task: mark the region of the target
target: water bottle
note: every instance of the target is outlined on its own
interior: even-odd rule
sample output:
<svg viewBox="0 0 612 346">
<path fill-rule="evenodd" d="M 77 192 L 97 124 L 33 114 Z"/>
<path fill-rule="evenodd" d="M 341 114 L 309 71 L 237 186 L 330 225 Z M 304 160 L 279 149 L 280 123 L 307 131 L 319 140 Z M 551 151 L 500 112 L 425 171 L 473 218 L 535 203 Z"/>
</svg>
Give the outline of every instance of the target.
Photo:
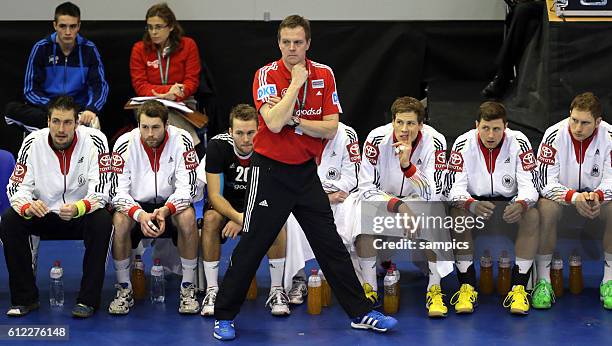
<svg viewBox="0 0 612 346">
<path fill-rule="evenodd" d="M 488 295 L 492 294 L 494 292 L 493 269 L 492 257 L 491 256 L 489 250 L 485 250 L 480 262 L 480 274 L 479 283 L 480 293 Z"/>
<path fill-rule="evenodd" d="M 146 286 L 145 271 L 144 264 L 140 255 L 136 255 L 134 264 L 133 269 L 131 275 L 131 279 L 133 290 L 134 299 L 144 299 L 146 296 Z"/>
<path fill-rule="evenodd" d="M 581 257 L 574 252 L 570 257 L 569 262 L 569 289 L 571 293 L 576 295 L 581 293 L 584 286 L 583 280 L 582 269 Z"/>
<path fill-rule="evenodd" d="M 321 312 L 322 303 L 321 305 L 322 296 L 321 279 L 318 274 L 318 269 L 312 269 L 311 274 L 308 280 L 307 310 L 308 313 L 312 315 L 319 315 Z"/>
<path fill-rule="evenodd" d="M 555 253 L 552 261 L 551 268 L 550 272 L 551 282 L 555 296 L 555 298 L 560 298 L 563 294 L 564 287 L 563 278 L 563 260 L 560 256 L 559 253 Z"/>
<path fill-rule="evenodd" d="M 397 279 L 392 268 L 389 268 L 384 278 L 384 288 L 383 309 L 386 314 L 394 314 L 398 312 L 399 306 L 399 299 L 398 284 Z"/>
<path fill-rule="evenodd" d="M 397 298 L 398 302 L 397 307 L 399 311 L 401 293 L 400 276 L 400 272 L 398 268 L 397 270 L 397 264 L 392 262 L 390 267 L 393 271 L 393 273 L 395 277 L 397 294 Z"/>
<path fill-rule="evenodd" d="M 64 303 L 63 273 L 63 269 L 59 260 L 56 260 L 53 265 L 50 271 L 50 307 L 62 307 Z"/>
<path fill-rule="evenodd" d="M 511 261 L 507 251 L 503 250 L 501 255 L 499 259 L 498 267 L 497 290 L 499 295 L 503 297 L 507 295 L 511 288 Z"/>
<path fill-rule="evenodd" d="M 164 273 L 164 269 L 159 258 L 154 259 L 154 264 L 151 269 L 150 297 L 152 303 L 164 303 L 165 299 L 165 290 Z"/>
<path fill-rule="evenodd" d="M 321 288 L 322 294 L 322 299 L 321 301 L 322 307 L 329 307 L 331 304 L 331 288 L 329 284 L 326 279 L 322 270 L 319 270 L 318 274 L 321 280 L 322 286 L 321 284 L 322 290 Z"/>
</svg>

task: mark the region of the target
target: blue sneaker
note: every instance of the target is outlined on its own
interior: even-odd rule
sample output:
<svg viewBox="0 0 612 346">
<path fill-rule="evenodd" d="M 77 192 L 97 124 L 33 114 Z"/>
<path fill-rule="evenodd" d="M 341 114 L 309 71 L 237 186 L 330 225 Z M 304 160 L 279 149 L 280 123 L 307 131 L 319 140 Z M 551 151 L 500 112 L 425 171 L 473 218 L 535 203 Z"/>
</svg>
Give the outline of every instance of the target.
<svg viewBox="0 0 612 346">
<path fill-rule="evenodd" d="M 213 335 L 216 339 L 223 340 L 231 340 L 235 338 L 235 334 L 234 323 L 232 320 L 215 320 L 215 323 Z"/>
<path fill-rule="evenodd" d="M 372 329 L 379 332 L 385 332 L 394 328 L 398 321 L 394 318 L 383 314 L 375 310 L 371 310 L 368 314 L 356 318 L 351 321 L 351 327 L 357 329 Z"/>
</svg>

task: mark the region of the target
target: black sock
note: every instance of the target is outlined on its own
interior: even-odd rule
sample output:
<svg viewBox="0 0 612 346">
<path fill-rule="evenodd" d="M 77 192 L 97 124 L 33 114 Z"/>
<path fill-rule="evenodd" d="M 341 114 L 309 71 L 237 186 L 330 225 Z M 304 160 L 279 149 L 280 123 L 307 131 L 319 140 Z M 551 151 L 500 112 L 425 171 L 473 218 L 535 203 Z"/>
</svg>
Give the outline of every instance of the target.
<svg viewBox="0 0 612 346">
<path fill-rule="evenodd" d="M 461 273 L 457 268 L 457 275 L 460 285 L 465 284 L 470 284 L 472 287 L 476 288 L 476 274 L 475 269 L 473 264 L 471 264 L 465 273 Z"/>
<path fill-rule="evenodd" d="M 512 275 L 512 285 L 521 285 L 525 287 L 527 286 L 531 275 L 532 268 L 533 266 L 530 267 L 527 273 L 521 273 L 520 274 L 518 265 L 515 264 L 513 268 Z"/>
</svg>

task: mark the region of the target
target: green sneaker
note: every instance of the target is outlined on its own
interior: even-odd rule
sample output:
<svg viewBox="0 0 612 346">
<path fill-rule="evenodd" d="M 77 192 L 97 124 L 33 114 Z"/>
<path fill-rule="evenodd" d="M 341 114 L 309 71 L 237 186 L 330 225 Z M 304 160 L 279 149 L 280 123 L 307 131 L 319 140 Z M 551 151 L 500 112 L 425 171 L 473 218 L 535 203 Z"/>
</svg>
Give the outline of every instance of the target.
<svg viewBox="0 0 612 346">
<path fill-rule="evenodd" d="M 532 293 L 532 306 L 536 309 L 550 309 L 555 300 L 553 289 L 551 283 L 544 279 L 540 279 L 536 285 Z"/>
<path fill-rule="evenodd" d="M 605 309 L 612 310 L 612 280 L 608 280 L 606 283 L 602 283 L 600 287 L 600 298 L 603 303 L 603 306 Z"/>
</svg>

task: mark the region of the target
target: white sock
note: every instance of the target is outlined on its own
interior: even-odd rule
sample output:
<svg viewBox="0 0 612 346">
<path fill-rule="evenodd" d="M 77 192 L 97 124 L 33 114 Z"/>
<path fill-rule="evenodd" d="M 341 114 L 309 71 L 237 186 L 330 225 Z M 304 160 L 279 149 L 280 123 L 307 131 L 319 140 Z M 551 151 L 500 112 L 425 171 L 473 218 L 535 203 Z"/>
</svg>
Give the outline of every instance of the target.
<svg viewBox="0 0 612 346">
<path fill-rule="evenodd" d="M 376 267 L 376 256 L 372 257 L 366 258 L 358 257 L 359 264 L 361 268 L 363 278 L 365 282 L 370 284 L 375 292 L 376 292 L 378 288 L 377 284 Z"/>
<path fill-rule="evenodd" d="M 518 257 L 517 256 L 515 262 L 518 267 L 519 273 L 523 274 L 527 274 L 529 270 L 532 266 L 534 261 L 532 260 L 523 259 Z"/>
<path fill-rule="evenodd" d="M 469 267 L 473 264 L 473 255 L 457 255 L 456 258 L 456 266 L 460 273 L 465 273 L 467 272 Z"/>
<path fill-rule="evenodd" d="M 544 279 L 548 282 L 550 283 L 551 282 L 550 275 L 550 268 L 553 255 L 551 254 L 542 255 L 538 254 L 537 256 L 536 254 L 536 268 L 537 272 L 538 280 Z"/>
<path fill-rule="evenodd" d="M 132 286 L 130 278 L 130 258 L 126 258 L 128 259 L 120 260 L 113 260 L 116 273 L 117 282 L 120 283 L 127 283 L 129 288 L 133 287 Z"/>
<path fill-rule="evenodd" d="M 208 261 L 203 261 L 205 276 L 207 284 L 207 288 L 216 287 L 218 287 L 218 277 L 219 265 L 219 261 L 214 261 L 206 262 Z"/>
<path fill-rule="evenodd" d="M 186 259 L 182 257 L 181 258 L 182 273 L 183 275 L 181 283 L 181 284 L 186 283 L 195 283 L 195 270 L 197 266 L 197 258 L 191 259 Z"/>
<path fill-rule="evenodd" d="M 284 274 L 285 258 L 279 258 L 275 259 L 269 259 L 269 264 L 271 280 L 271 289 L 274 287 L 282 287 L 283 275 Z"/>
<path fill-rule="evenodd" d="M 427 289 L 428 290 L 434 285 L 440 285 L 441 279 L 441 277 L 437 269 L 437 263 L 428 261 L 429 273 L 429 279 Z"/>
<path fill-rule="evenodd" d="M 610 253 L 605 253 L 604 275 L 603 281 L 601 282 L 605 283 L 611 280 L 612 280 L 612 254 Z"/>
</svg>

